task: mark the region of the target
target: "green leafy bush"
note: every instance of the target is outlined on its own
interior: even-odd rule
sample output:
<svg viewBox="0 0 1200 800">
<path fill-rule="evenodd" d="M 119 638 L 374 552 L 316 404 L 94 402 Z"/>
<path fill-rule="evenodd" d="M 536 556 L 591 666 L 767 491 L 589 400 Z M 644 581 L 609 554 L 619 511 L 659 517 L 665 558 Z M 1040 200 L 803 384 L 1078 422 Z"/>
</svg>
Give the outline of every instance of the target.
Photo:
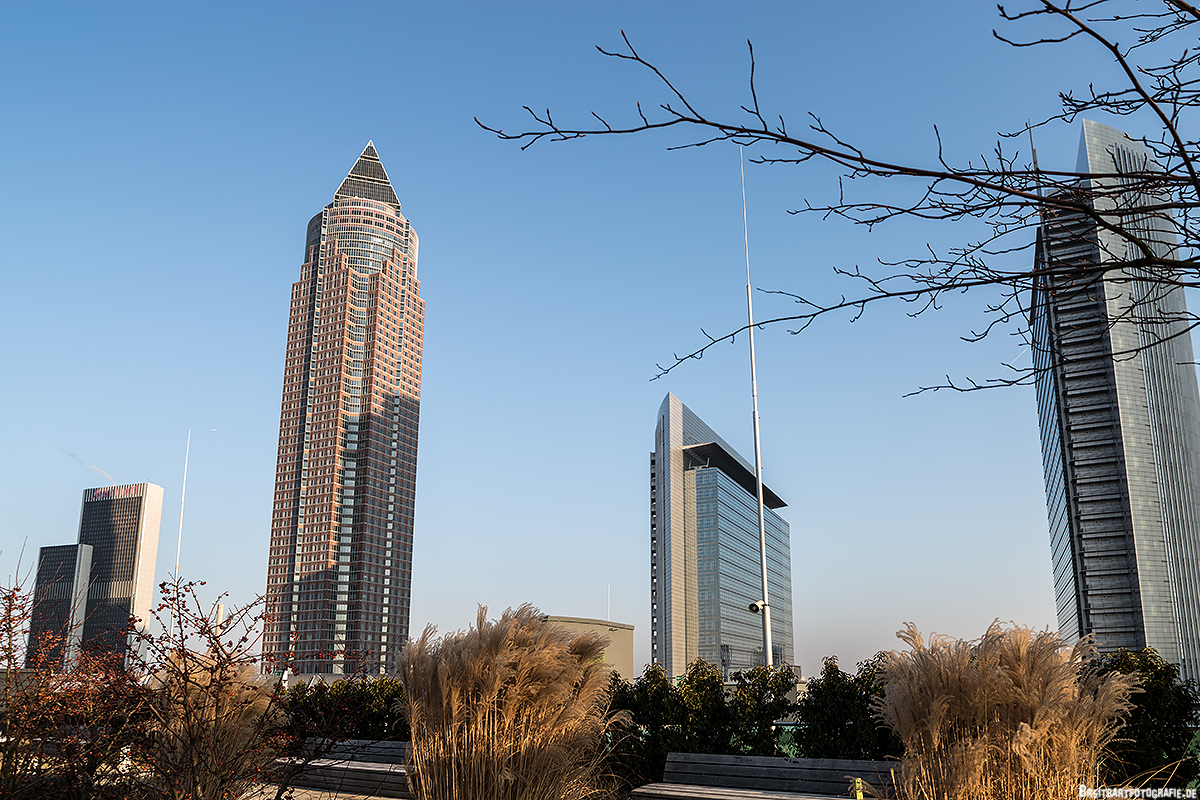
<svg viewBox="0 0 1200 800">
<path fill-rule="evenodd" d="M 674 684 L 660 665 L 649 665 L 633 683 L 614 675 L 609 683 L 613 709 L 628 711 L 628 721 L 613 734 L 609 759 L 610 771 L 631 786 L 662 780 L 668 752 L 685 752 L 724 754 L 781 755 L 779 744 L 781 729 L 773 723 L 791 715 L 796 707 L 793 695 L 797 679 L 792 667 L 785 665 L 774 668 L 759 667 L 734 674 L 732 686 L 725 686 L 718 668 L 698 658 Z"/>
<path fill-rule="evenodd" d="M 611 708 L 627 711 L 627 723 L 615 729 L 611 735 L 608 769 L 624 783 L 634 786 L 662 779 L 667 753 L 683 749 L 683 727 L 688 713 L 680 692 L 670 680 L 661 665 L 647 665 L 642 675 L 630 683 L 614 672 L 610 678 Z"/>
<path fill-rule="evenodd" d="M 872 659 L 859 663 L 855 674 L 851 675 L 840 670 L 836 657 L 825 657 L 820 676 L 810 679 L 805 694 L 798 702 L 798 722 L 792 738 L 798 757 L 883 760 L 902 757 L 903 745 L 893 731 L 879 723 L 872 706 L 884 695 L 878 680 L 886 656 L 879 654 Z"/>
<path fill-rule="evenodd" d="M 327 739 L 346 739 L 407 741 L 410 737 L 406 717 L 391 711 L 394 705 L 404 700 L 403 686 L 398 678 L 390 676 L 352 676 L 332 683 L 300 683 L 282 691 L 280 699 L 290 718 L 288 732 L 298 740 Z"/>
<path fill-rule="evenodd" d="M 1200 721 L 1196 711 L 1200 703 L 1200 693 L 1194 680 L 1182 680 L 1179 666 L 1163 660 L 1152 647 L 1139 651 L 1122 650 L 1101 656 L 1088 665 L 1087 671 L 1099 677 L 1115 673 L 1135 677 L 1140 689 L 1130 699 L 1134 706 L 1124 727 L 1108 748 L 1102 763 L 1102 777 L 1108 786 L 1186 787 L 1200 772 L 1196 757 L 1187 751 Z"/>
</svg>

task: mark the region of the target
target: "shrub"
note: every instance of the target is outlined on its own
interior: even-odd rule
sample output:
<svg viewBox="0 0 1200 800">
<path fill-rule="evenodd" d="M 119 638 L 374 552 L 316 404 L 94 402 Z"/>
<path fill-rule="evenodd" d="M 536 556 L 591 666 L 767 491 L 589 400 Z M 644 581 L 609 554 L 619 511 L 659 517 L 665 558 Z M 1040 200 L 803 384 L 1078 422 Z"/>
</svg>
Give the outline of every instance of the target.
<svg viewBox="0 0 1200 800">
<path fill-rule="evenodd" d="M 821 674 L 809 680 L 806 693 L 798 702 L 798 723 L 792 739 L 800 757 L 881 760 L 902 757 L 903 746 L 893 731 L 879 724 L 872 705 L 884 695 L 878 681 L 885 657 L 883 653 L 872 659 L 859 663 L 855 674 L 851 675 L 840 670 L 836 657 L 825 657 Z"/>
<path fill-rule="evenodd" d="M 191 800 L 212 800 L 238 796 L 261 778 L 261 773 L 276 757 L 277 724 L 282 718 L 273 702 L 271 688 L 253 665 L 224 663 L 221 659 L 194 652 L 172 654 L 159 667 L 152 686 L 152 710 L 155 721 L 148 728 L 142 756 L 168 797 Z"/>
<path fill-rule="evenodd" d="M 792 698 L 796 689 L 797 677 L 792 667 L 785 664 L 774 668 L 759 665 L 746 672 L 735 672 L 733 676 L 735 685 L 732 695 L 729 699 L 732 733 L 731 752 L 762 756 L 781 756 L 779 741 L 783 728 L 773 724 L 796 713 L 797 703 Z"/>
<path fill-rule="evenodd" d="M 1134 706 L 1120 735 L 1110 745 L 1102 763 L 1102 777 L 1107 785 L 1128 785 L 1158 787 L 1187 787 L 1200 771 L 1196 756 L 1187 752 L 1199 721 L 1196 709 L 1200 702 L 1200 693 L 1194 680 L 1182 680 L 1178 666 L 1164 660 L 1151 647 L 1139 651 L 1121 650 L 1101 656 L 1086 667 L 1097 676 L 1119 673 L 1136 677 L 1141 690 L 1131 698 Z"/>
<path fill-rule="evenodd" d="M 718 668 L 697 658 L 674 685 L 661 665 L 649 665 L 633 683 L 613 675 L 610 687 L 613 708 L 628 712 L 625 720 L 614 733 L 609 767 L 613 774 L 633 786 L 662 780 L 668 752 L 696 752 L 724 754 L 780 755 L 779 742 L 781 730 L 773 723 L 792 714 L 796 706 L 790 694 L 796 687 L 794 668 L 784 665 L 770 669 L 761 666 L 745 672 L 734 673 L 732 690 L 724 686 Z"/>
<path fill-rule="evenodd" d="M 61 658 L 46 657 L 62 642 L 54 633 L 43 637 L 26 659 L 34 668 L 20 669 L 35 601 L 31 594 L 16 582 L 0 588 L 0 619 L 4 627 L 0 647 L 0 797 L 22 800 L 128 798 L 141 792 L 123 774 L 130 745 L 137 743 L 145 716 L 147 692 L 119 658 L 86 647 L 64 666 Z"/>
<path fill-rule="evenodd" d="M 327 684 L 321 681 L 297 684 L 282 692 L 280 700 L 289 717 L 288 732 L 298 740 L 330 739 L 339 740 L 347 739 L 408 741 L 409 733 L 406 718 L 393 712 L 392 708 L 403 701 L 402 682 L 397 677 L 356 675 Z"/>
<path fill-rule="evenodd" d="M 613 730 L 608 769 L 624 783 L 634 786 L 661 781 L 668 753 L 686 750 L 684 730 L 688 714 L 679 689 L 672 683 L 662 665 L 648 664 L 639 678 L 630 683 L 613 672 L 610 685 L 611 707 L 625 712 L 624 722 Z"/>
<path fill-rule="evenodd" d="M 685 716 L 682 733 L 686 752 L 723 754 L 731 751 L 733 735 L 732 713 L 726 702 L 724 683 L 720 668 L 702 659 L 695 659 L 689 666 L 677 685 Z"/>
<path fill-rule="evenodd" d="M 432 626 L 406 648 L 400 668 L 406 700 L 404 707 L 412 733 L 407 766 L 410 791 L 417 800 L 573 800 L 596 794 L 602 738 L 614 720 L 608 712 L 608 676 L 601 657 L 606 640 L 592 634 L 576 635 L 545 621 L 530 605 L 507 610 L 498 621 L 488 622 L 485 607 L 480 607 L 476 628 L 435 639 Z"/>
<path fill-rule="evenodd" d="M 68 670 L 42 671 L 36 684 L 41 691 L 26 700 L 26 712 L 38 716 L 34 729 L 41 727 L 43 764 L 52 772 L 53 793 L 48 789 L 42 796 L 94 800 L 105 797 L 128 798 L 132 790 L 127 776 L 130 750 L 137 744 L 148 716 L 149 692 L 123 664 L 121 660 L 108 653 L 89 652 L 85 647 Z"/>
<path fill-rule="evenodd" d="M 1018 627 L 1005 628 L 996 623 L 979 639 L 970 642 L 934 635 L 927 646 L 912 623 L 897 635 L 910 646 L 907 652 L 889 654 L 882 666 L 884 697 L 876 700 L 877 713 L 902 739 L 906 755 L 898 788 L 901 797 L 927 800 L 1077 797 L 1079 785 L 1096 786 L 1100 754 L 1113 739 L 1130 704 L 1129 697 L 1136 681 L 1116 672 L 1102 676 L 1080 670 L 1096 651 L 1088 638 L 1069 648 L 1057 634 Z"/>
<path fill-rule="evenodd" d="M 161 800 L 165 797 L 197 799 L 238 797 L 253 783 L 263 780 L 285 737 L 279 727 L 287 718 L 277 702 L 272 684 L 259 675 L 257 659 L 252 653 L 261 620 L 257 603 L 232 612 L 228 621 L 216 620 L 216 606 L 201 609 L 192 584 L 162 584 L 162 602 L 152 613 L 166 633 L 152 633 L 132 619 L 126 633 L 134 642 L 127 653 L 112 652 L 105 643 L 84 646 L 64 663 L 58 634 L 41 638 L 29 656 L 30 669 L 19 669 L 34 601 L 19 584 L 0 588 L 0 711 L 0 797 L 18 800 L 102 800 L 106 798 Z"/>
</svg>

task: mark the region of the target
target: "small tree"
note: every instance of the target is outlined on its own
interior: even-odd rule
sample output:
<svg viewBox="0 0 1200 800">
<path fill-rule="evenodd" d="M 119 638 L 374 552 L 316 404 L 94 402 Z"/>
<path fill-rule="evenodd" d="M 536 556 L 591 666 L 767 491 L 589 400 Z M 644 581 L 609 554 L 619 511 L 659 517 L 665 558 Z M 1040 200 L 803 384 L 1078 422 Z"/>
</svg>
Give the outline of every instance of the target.
<svg viewBox="0 0 1200 800">
<path fill-rule="evenodd" d="M 733 735 L 731 745 L 733 751 L 762 756 L 780 756 L 779 741 L 782 729 L 774 723 L 792 715 L 797 709 L 797 704 L 793 697 L 796 690 L 797 677 L 792 667 L 785 664 L 774 668 L 759 665 L 748 671 L 734 673 L 735 688 L 729 701 Z"/>
<path fill-rule="evenodd" d="M 884 696 L 878 681 L 886 657 L 880 653 L 872 659 L 859 663 L 854 676 L 841 671 L 835 656 L 825 658 L 820 676 L 810 679 L 804 696 L 799 700 L 797 710 L 799 723 L 793 740 L 801 757 L 881 760 L 902 757 L 903 746 L 893 731 L 880 725 L 872 706 Z"/>
<path fill-rule="evenodd" d="M 285 719 L 269 679 L 259 674 L 258 659 L 252 653 L 262 621 L 261 599 L 245 607 L 232 609 L 227 620 L 217 619 L 217 603 L 205 608 L 195 593 L 200 583 L 174 583 L 161 583 L 161 602 L 151 613 L 166 633 L 156 635 L 139 628 L 133 634 L 150 688 L 150 720 L 139 753 L 160 788 L 171 800 L 214 800 L 241 796 L 251 785 L 267 777 L 265 773 L 280 751 L 285 737 L 280 728 Z"/>
</svg>

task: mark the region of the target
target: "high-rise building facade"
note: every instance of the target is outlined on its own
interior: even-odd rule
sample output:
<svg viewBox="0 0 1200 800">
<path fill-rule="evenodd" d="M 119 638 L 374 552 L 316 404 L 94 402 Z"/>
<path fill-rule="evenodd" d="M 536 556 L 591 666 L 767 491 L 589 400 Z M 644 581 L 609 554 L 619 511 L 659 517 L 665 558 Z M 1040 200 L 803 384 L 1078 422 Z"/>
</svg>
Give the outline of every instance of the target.
<svg viewBox="0 0 1200 800">
<path fill-rule="evenodd" d="M 109 636 L 113 651 L 124 644 L 124 638 L 117 638 L 132 616 L 146 621 L 155 598 L 155 572 L 164 490 L 159 485 L 143 484 L 103 487 L 86 490 L 83 497 L 78 543 L 92 546 L 92 555 L 83 634 L 84 645 Z"/>
<path fill-rule="evenodd" d="M 39 551 L 26 660 L 26 667 L 58 666 L 70 661 L 81 645 L 91 563 L 92 549 L 90 545 L 71 544 L 42 547 Z"/>
<path fill-rule="evenodd" d="M 339 674 L 390 671 L 408 634 L 424 312 L 417 276 L 418 242 L 373 145 L 369 142 L 328 205 L 308 222 L 303 264 L 291 295 L 266 596 L 269 621 L 263 649 L 268 668 L 306 674 Z"/>
<path fill-rule="evenodd" d="M 748 610 L 751 603 L 762 600 L 757 491 L 754 468 L 673 394 L 668 394 L 659 408 L 650 463 L 651 483 L 650 567 L 651 587 L 651 659 L 673 677 L 683 674 L 688 664 L 699 657 L 721 668 L 725 675 L 764 663 L 762 617 Z M 794 659 L 789 524 L 774 511 L 786 504 L 764 484 L 769 599 L 772 617 L 772 659 L 777 665 Z"/>
<path fill-rule="evenodd" d="M 41 548 L 34 596 L 35 604 L 30 633 L 30 655 L 41 653 L 60 664 L 63 657 L 71 657 L 78 646 L 124 655 L 128 641 L 125 635 L 131 619 L 148 620 L 155 593 L 155 571 L 164 489 L 151 483 L 87 488 L 83 495 L 77 544 Z"/>
<path fill-rule="evenodd" d="M 1037 239 L 1038 277 L 1031 302 L 1031 327 L 1057 611 L 1061 632 L 1070 640 L 1092 633 L 1102 649 L 1154 647 L 1163 658 L 1182 666 L 1185 677 L 1200 679 L 1200 404 L 1192 344 L 1185 325 L 1184 289 L 1149 280 L 1144 270 L 1130 265 L 1132 246 L 1082 212 L 1048 211 Z M 1161 256 L 1170 255 L 1176 245 L 1167 220 L 1136 210 L 1156 198 L 1124 187 L 1120 177 L 1097 177 L 1080 183 L 1077 194 L 1098 214 L 1131 230 Z M 1111 176 L 1158 169 L 1145 147 L 1114 128 L 1084 120 L 1077 172 Z"/>
</svg>

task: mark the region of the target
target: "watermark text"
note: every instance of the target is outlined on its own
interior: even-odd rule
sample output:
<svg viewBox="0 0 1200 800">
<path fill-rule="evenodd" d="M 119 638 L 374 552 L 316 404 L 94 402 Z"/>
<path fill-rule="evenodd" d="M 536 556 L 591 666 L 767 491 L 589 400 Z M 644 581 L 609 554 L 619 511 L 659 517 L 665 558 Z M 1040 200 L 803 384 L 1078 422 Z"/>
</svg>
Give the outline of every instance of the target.
<svg viewBox="0 0 1200 800">
<path fill-rule="evenodd" d="M 1137 798 L 1141 800 L 1154 800 L 1160 798 L 1197 798 L 1197 790 L 1190 788 L 1186 789 L 1178 788 L 1117 787 L 1113 788 L 1092 788 L 1080 783 L 1078 797 L 1090 800 L 1099 800 L 1111 798 Z"/>
</svg>

